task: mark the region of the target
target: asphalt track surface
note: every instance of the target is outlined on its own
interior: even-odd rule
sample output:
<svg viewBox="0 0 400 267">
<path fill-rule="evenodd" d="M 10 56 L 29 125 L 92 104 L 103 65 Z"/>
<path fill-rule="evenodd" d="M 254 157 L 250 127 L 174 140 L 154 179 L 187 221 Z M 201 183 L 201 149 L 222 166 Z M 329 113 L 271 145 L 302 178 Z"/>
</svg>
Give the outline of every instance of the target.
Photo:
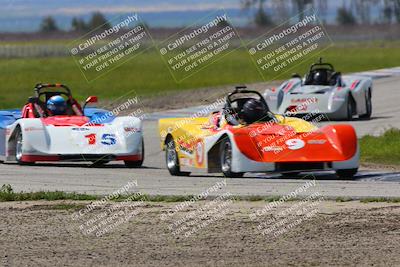
<svg viewBox="0 0 400 267">
<path fill-rule="evenodd" d="M 171 177 L 165 167 L 164 154 L 160 149 L 157 120 L 144 121 L 144 132 L 146 152 L 146 156 L 143 168 L 139 169 L 126 169 L 123 164 L 113 162 L 101 168 L 92 167 L 84 163 L 65 163 L 59 164 L 49 163 L 37 164 L 33 166 L 19 166 L 15 164 L 0 164 L 0 184 L 11 184 L 15 191 L 62 191 L 97 194 L 107 194 L 115 191 L 132 181 L 137 181 L 138 185 L 137 190 L 143 193 L 154 195 L 174 195 L 199 194 L 208 188 L 225 179 L 222 175 L 213 175 L 202 173 L 193 173 L 188 177 Z M 302 186 L 311 178 L 317 178 L 316 186 L 311 189 L 328 198 L 345 197 L 361 198 L 366 197 L 400 197 L 400 172 L 361 170 L 353 181 L 339 181 L 333 173 L 315 173 L 313 177 L 304 174 L 305 178 L 287 179 L 275 174 L 251 174 L 239 179 L 226 179 L 226 185 L 216 192 L 210 194 L 218 195 L 222 192 L 229 192 L 234 195 L 246 196 L 253 195 L 269 196 L 286 195 Z M 374 109 L 372 120 L 356 120 L 351 122 L 356 128 L 358 135 L 372 134 L 376 135 L 391 127 L 400 127 L 400 77 L 380 78 L 374 81 L 373 105 Z M 311 193 L 306 191 L 298 195 L 308 195 Z M 329 122 L 333 123 L 344 123 L 342 122 Z"/>
</svg>

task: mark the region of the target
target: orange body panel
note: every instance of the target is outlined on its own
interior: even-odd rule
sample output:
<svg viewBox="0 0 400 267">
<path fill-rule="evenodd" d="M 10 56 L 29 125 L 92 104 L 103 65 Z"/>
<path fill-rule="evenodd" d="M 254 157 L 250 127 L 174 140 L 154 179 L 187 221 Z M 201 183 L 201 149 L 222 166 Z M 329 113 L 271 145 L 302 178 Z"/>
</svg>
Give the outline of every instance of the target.
<svg viewBox="0 0 400 267">
<path fill-rule="evenodd" d="M 247 157 L 255 161 L 262 162 L 329 162 L 349 160 L 356 153 L 357 147 L 357 138 L 353 127 L 349 125 L 344 125 L 326 126 L 311 132 L 297 133 L 290 127 L 279 125 L 274 125 L 254 135 L 254 129 L 261 126 L 256 124 L 240 129 L 232 129 L 236 143 L 240 151 Z"/>
</svg>

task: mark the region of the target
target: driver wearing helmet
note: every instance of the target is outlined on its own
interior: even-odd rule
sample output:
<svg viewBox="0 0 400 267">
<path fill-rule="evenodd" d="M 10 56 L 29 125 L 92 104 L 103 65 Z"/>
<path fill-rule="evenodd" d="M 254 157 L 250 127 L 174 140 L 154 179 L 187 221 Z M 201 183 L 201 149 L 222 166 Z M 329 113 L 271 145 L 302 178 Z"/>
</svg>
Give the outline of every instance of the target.
<svg viewBox="0 0 400 267">
<path fill-rule="evenodd" d="M 246 125 L 254 123 L 260 121 L 264 121 L 266 117 L 270 118 L 270 115 L 268 113 L 268 109 L 263 102 L 257 99 L 248 99 L 245 103 L 237 115 L 233 110 L 225 108 L 221 111 L 212 114 L 211 120 L 211 124 L 216 126 L 216 128 L 222 128 L 227 124 L 235 126 Z"/>
<path fill-rule="evenodd" d="M 47 104 L 47 109 L 51 116 L 52 115 L 54 116 L 59 115 L 66 115 L 67 108 L 67 104 L 65 100 L 62 96 L 58 95 L 55 95 L 48 99 Z"/>
<path fill-rule="evenodd" d="M 318 70 L 320 71 L 316 71 L 313 76 L 313 84 L 316 85 L 326 85 L 328 80 L 326 71 L 322 71 Z"/>
<path fill-rule="evenodd" d="M 267 115 L 268 117 L 268 110 L 266 106 L 260 100 L 256 99 L 250 99 L 246 101 L 246 102 L 243 106 L 239 114 L 239 116 L 240 120 L 246 124 L 250 124 L 263 120 Z"/>
</svg>

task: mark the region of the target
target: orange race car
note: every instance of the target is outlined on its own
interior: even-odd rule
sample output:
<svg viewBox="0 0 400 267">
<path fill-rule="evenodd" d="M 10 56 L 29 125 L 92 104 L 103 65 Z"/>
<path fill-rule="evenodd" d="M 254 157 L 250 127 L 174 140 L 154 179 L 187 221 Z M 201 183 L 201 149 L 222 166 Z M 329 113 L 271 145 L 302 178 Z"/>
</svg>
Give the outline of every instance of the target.
<svg viewBox="0 0 400 267">
<path fill-rule="evenodd" d="M 286 117 L 271 113 L 265 100 L 259 92 L 248 90 L 244 87 L 237 87 L 235 91 L 227 95 L 224 107 L 219 111 L 211 113 L 209 117 L 201 117 L 162 119 L 159 122 L 162 149 L 166 151 L 166 161 L 167 167 L 172 175 L 178 175 L 189 174 L 182 170 L 186 168 L 197 168 L 204 169 L 208 172 L 221 172 L 228 177 L 240 177 L 247 172 L 278 172 L 292 175 L 300 172 L 334 170 L 340 178 L 352 178 L 357 172 L 359 165 L 359 149 L 355 129 L 350 125 L 330 125 L 319 128 L 310 122 L 298 118 Z"/>
</svg>

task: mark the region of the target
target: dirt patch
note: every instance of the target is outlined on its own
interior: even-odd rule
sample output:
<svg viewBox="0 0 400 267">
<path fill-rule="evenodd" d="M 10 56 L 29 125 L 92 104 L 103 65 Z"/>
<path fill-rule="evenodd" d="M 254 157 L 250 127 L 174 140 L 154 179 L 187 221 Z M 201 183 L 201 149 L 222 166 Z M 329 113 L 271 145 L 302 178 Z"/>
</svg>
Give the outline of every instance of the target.
<svg viewBox="0 0 400 267">
<path fill-rule="evenodd" d="M 161 216 L 177 204 L 144 203 L 138 215 L 101 237 L 83 235 L 79 228 L 79 224 L 70 217 L 83 202 L 38 202 L 4 203 L 0 204 L 0 229 L 3 242 L 0 243 L 2 266 L 52 266 L 56 265 L 71 266 L 285 266 L 298 266 L 321 265 L 337 266 L 372 265 L 376 266 L 399 265 L 400 217 L 400 205 L 384 203 L 372 203 L 364 204 L 357 202 L 338 203 L 327 201 L 319 204 L 318 213 L 285 233 L 276 237 L 263 236 L 257 228 L 261 221 L 269 220 L 271 215 L 267 214 L 256 220 L 251 220 L 248 215 L 265 206 L 266 202 L 236 202 L 229 206 L 229 212 L 216 221 L 189 237 L 172 234 L 169 227 L 171 220 L 162 220 Z M 204 206 L 208 202 L 202 201 L 178 213 L 182 217 L 189 212 Z M 50 205 L 73 207 L 64 209 L 52 209 Z M 297 202 L 282 205 L 279 209 L 286 209 Z M 101 210 L 95 209 L 92 215 L 99 214 Z"/>
<path fill-rule="evenodd" d="M 400 171 L 400 165 L 387 165 L 375 163 L 362 163 L 361 166 L 364 170 L 378 170 L 391 171 L 396 172 Z"/>
</svg>

